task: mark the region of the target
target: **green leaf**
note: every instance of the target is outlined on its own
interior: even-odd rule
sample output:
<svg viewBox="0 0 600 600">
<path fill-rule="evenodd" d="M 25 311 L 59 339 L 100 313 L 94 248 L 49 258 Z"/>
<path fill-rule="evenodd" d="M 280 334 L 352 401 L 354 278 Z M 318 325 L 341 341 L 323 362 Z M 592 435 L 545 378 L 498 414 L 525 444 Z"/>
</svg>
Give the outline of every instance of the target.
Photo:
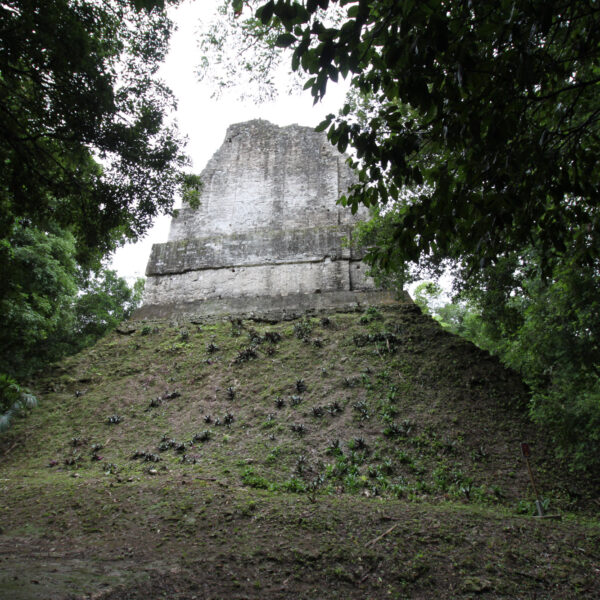
<svg viewBox="0 0 600 600">
<path fill-rule="evenodd" d="M 329 127 L 334 117 L 331 113 L 320 123 L 319 123 L 315 129 L 316 132 L 321 132 L 323 131 Z"/>
<path fill-rule="evenodd" d="M 273 16 L 274 10 L 274 0 L 271 0 L 262 6 L 257 9 L 255 15 L 262 23 L 264 25 L 268 24 L 271 20 Z"/>
<path fill-rule="evenodd" d="M 296 36 L 290 33 L 284 33 L 279 35 L 276 39 L 275 44 L 277 47 L 281 47 L 283 48 L 288 47 L 295 43 L 297 40 Z"/>
<path fill-rule="evenodd" d="M 292 57 L 291 67 L 293 71 L 299 70 L 298 69 L 300 65 L 300 53 L 295 51 Z"/>
<path fill-rule="evenodd" d="M 295 19 L 298 14 L 298 4 L 290 4 L 280 1 L 275 4 L 274 9 L 275 14 L 281 21 L 285 26 L 294 24 Z"/>
<path fill-rule="evenodd" d="M 306 23 L 310 18 L 309 12 L 306 8 L 299 4 L 295 4 L 296 10 L 297 11 L 295 19 L 295 23 Z"/>
<path fill-rule="evenodd" d="M 322 44 L 319 58 L 319 62 L 320 66 L 324 67 L 330 64 L 332 60 L 335 55 L 335 44 L 331 42 L 327 42 Z"/>
<path fill-rule="evenodd" d="M 316 78 L 314 77 L 310 77 L 305 83 L 303 87 L 303 90 L 306 90 L 313 87 L 314 86 L 316 82 Z"/>
<path fill-rule="evenodd" d="M 334 82 L 337 82 L 338 80 L 339 71 L 333 65 L 329 65 L 327 68 L 328 77 Z"/>
</svg>

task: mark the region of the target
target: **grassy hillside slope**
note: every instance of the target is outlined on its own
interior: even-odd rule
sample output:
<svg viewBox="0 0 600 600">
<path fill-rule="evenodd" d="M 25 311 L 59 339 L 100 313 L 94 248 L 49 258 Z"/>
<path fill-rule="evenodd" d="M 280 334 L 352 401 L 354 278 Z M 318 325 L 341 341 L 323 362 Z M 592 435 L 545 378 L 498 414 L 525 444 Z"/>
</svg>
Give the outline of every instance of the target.
<svg viewBox="0 0 600 600">
<path fill-rule="evenodd" d="M 556 465 L 542 435 L 526 421 L 526 391 L 516 376 L 478 348 L 445 332 L 409 303 L 390 308 L 335 314 L 283 322 L 138 323 L 67 360 L 36 382 L 41 406 L 0 438 L 0 598 L 457 598 L 594 598 L 600 595 L 600 525 L 596 517 L 598 489 L 569 475 L 564 465 Z M 533 469 L 550 513 L 561 515 L 562 521 L 533 518 L 533 494 L 519 448 L 520 441 L 530 441 Z"/>
</svg>

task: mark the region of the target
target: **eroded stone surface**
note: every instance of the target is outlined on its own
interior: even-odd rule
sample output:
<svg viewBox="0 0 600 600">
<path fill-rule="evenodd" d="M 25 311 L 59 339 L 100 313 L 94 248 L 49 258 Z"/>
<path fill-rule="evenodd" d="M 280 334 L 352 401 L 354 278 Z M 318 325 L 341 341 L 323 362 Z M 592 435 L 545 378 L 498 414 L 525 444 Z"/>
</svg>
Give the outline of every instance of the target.
<svg viewBox="0 0 600 600">
<path fill-rule="evenodd" d="M 144 305 L 138 316 L 165 316 L 166 312 L 199 316 L 229 313 L 303 312 L 312 308 L 344 307 L 371 300 L 383 301 L 389 296 L 375 289 L 372 279 L 366 276 L 361 253 L 348 246 L 353 224 L 366 213 L 353 214 L 335 202 L 347 190 L 353 176 L 342 155 L 331 146 L 324 135 L 310 128 L 294 125 L 282 128 L 260 119 L 231 126 L 221 147 L 211 159 L 201 175 L 204 185 L 198 210 L 185 206 L 172 221 L 168 243 L 154 245 L 148 265 Z"/>
<path fill-rule="evenodd" d="M 345 162 L 346 157 L 338 152 L 327 140 L 325 134 L 315 132 L 312 128 L 293 125 L 281 128 L 264 120 L 254 120 L 245 123 L 235 124 L 229 127 L 223 144 L 210 160 L 201 175 L 204 186 L 199 210 L 184 208 L 172 223 L 169 241 L 254 232 L 262 229 L 286 231 L 326 225 L 342 225 L 355 221 L 349 210 L 336 206 L 336 201 L 347 189 L 354 175 Z"/>
</svg>

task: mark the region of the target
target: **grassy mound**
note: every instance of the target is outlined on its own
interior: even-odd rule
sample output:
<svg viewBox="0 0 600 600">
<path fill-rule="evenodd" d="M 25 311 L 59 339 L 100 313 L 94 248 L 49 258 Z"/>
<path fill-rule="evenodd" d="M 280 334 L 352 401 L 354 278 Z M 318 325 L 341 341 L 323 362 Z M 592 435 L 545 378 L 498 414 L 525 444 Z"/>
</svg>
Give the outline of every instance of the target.
<svg viewBox="0 0 600 600">
<path fill-rule="evenodd" d="M 596 488 L 588 481 L 579 481 L 554 462 L 542 436 L 526 420 L 526 391 L 518 378 L 484 352 L 444 331 L 410 303 L 395 307 L 269 323 L 237 320 L 212 323 L 137 323 L 64 362 L 36 382 L 41 406 L 0 438 L 2 498 L 0 597 L 15 598 L 301 598 L 468 597 L 513 598 L 597 597 L 598 593 L 598 523 L 594 517 Z M 563 521 L 533 519 L 534 499 L 519 448 L 519 441 L 530 441 L 537 482 L 550 512 L 562 514 Z"/>
</svg>

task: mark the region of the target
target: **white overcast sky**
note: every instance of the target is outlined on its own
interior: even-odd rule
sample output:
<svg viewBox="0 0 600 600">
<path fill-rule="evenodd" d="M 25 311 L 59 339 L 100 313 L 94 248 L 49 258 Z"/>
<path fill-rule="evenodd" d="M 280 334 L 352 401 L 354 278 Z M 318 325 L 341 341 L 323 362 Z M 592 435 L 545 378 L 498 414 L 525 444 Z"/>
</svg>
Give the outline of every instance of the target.
<svg viewBox="0 0 600 600">
<path fill-rule="evenodd" d="M 299 124 L 315 127 L 329 112 L 335 112 L 341 107 L 345 94 L 345 86 L 329 87 L 324 101 L 314 106 L 309 91 L 297 96 L 281 95 L 275 103 L 255 104 L 249 101 L 240 102 L 234 92 L 217 100 L 211 98 L 212 91 L 206 83 L 199 83 L 195 74 L 200 55 L 197 45 L 198 27 L 212 18 L 217 4 L 217 0 L 186 0 L 171 15 L 179 29 L 172 35 L 170 51 L 160 73 L 161 78 L 171 87 L 178 101 L 177 121 L 180 129 L 189 139 L 187 151 L 193 163 L 193 172 L 199 173 L 224 140 L 226 129 L 230 124 L 257 118 L 263 118 L 280 125 Z M 120 248 L 113 257 L 110 265 L 131 282 L 144 274 L 152 244 L 166 242 L 168 235 L 170 217 L 161 217 L 142 241 Z"/>
</svg>

